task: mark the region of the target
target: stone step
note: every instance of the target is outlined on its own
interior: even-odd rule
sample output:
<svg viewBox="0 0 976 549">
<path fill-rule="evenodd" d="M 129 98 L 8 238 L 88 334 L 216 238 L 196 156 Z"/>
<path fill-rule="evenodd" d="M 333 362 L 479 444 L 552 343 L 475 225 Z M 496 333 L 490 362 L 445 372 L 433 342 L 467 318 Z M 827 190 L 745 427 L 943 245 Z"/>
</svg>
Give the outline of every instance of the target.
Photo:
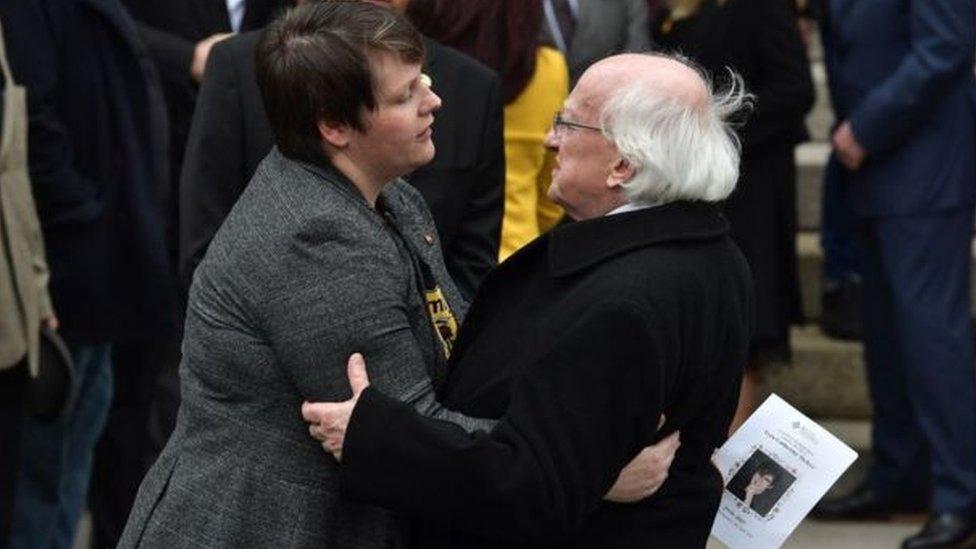
<svg viewBox="0 0 976 549">
<path fill-rule="evenodd" d="M 804 316 L 811 321 L 815 321 L 820 318 L 822 308 L 821 304 L 823 251 L 820 244 L 820 233 L 801 231 L 797 236 L 796 240 L 798 265 L 797 266 L 801 295 L 801 300 Z"/>
<path fill-rule="evenodd" d="M 871 408 L 865 377 L 862 344 L 855 342 L 838 341 L 824 336 L 816 325 L 793 327 L 791 336 L 793 349 L 793 364 L 765 371 L 761 391 L 763 395 L 775 393 L 804 413 L 813 418 L 863 420 L 871 418 Z"/>
<path fill-rule="evenodd" d="M 796 202 L 798 227 L 802 230 L 814 230 L 819 229 L 821 221 L 823 180 L 825 167 L 830 154 L 831 147 L 827 141 L 812 141 L 799 145 L 795 150 L 795 158 L 797 169 L 797 184 Z"/>
</svg>

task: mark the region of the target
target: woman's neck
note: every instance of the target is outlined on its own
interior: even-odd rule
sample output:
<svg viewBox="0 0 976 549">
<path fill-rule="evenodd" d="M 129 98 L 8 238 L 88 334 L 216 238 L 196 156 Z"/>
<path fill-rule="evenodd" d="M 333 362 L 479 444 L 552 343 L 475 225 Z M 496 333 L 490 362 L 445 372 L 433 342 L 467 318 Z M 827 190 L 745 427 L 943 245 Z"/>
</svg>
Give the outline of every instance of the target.
<svg viewBox="0 0 976 549">
<path fill-rule="evenodd" d="M 334 167 L 341 173 L 348 178 L 361 194 L 370 206 L 375 209 L 376 201 L 380 193 L 387 184 L 395 178 L 395 176 L 388 176 L 381 174 L 374 173 L 365 167 L 358 164 L 351 160 L 348 156 L 341 154 L 337 154 L 331 160 Z"/>
</svg>

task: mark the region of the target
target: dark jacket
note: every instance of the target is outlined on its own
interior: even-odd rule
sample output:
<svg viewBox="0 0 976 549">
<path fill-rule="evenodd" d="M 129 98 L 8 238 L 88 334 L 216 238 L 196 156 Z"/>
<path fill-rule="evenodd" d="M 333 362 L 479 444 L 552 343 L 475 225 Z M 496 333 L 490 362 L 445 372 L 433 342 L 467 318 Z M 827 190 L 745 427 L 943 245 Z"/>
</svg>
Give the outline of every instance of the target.
<svg viewBox="0 0 976 549">
<path fill-rule="evenodd" d="M 421 192 L 432 212 L 442 243 L 447 268 L 465 296 L 470 299 L 481 280 L 496 262 L 503 206 L 504 162 L 500 90 L 497 76 L 475 61 L 451 49 L 427 40 L 427 72 L 431 75 L 435 92 L 443 99 L 443 107 L 434 117 L 433 140 L 437 150 L 434 161 L 408 177 L 408 181 Z M 187 286 L 209 243 L 260 162 L 271 148 L 273 138 L 255 76 L 254 51 L 260 33 L 247 33 L 219 44 L 213 48 L 188 144 L 181 182 L 180 276 Z"/>
<path fill-rule="evenodd" d="M 225 0 L 122 0 L 136 21 L 138 32 L 160 74 L 171 124 L 170 170 L 173 183 L 170 200 L 166 205 L 166 228 L 168 244 L 173 262 L 177 259 L 178 221 L 176 191 L 199 86 L 191 79 L 190 70 L 196 43 L 214 34 L 232 32 Z M 262 28 L 276 14 L 292 4 L 292 0 L 245 0 L 245 11 L 240 31 Z"/>
<path fill-rule="evenodd" d="M 851 0 L 823 0 L 824 50 L 830 88 L 838 120 L 850 120 L 855 136 L 869 154 L 859 171 L 847 173 L 856 212 L 869 216 L 927 213 L 972 205 L 976 198 L 976 85 L 973 69 L 976 46 L 976 14 L 971 0 L 876 0 L 868 3 Z"/>
<path fill-rule="evenodd" d="M 172 271 L 166 257 L 159 204 L 167 183 L 167 127 L 164 103 L 154 67 L 138 38 L 134 24 L 117 0 L 5 0 L 0 6 L 15 76 L 29 91 L 29 161 L 32 186 L 44 235 L 51 277 L 50 292 L 65 335 L 77 340 L 93 342 L 115 341 L 129 337 L 158 337 L 174 327 Z"/>
<path fill-rule="evenodd" d="M 363 392 L 346 434 L 340 477 L 345 493 L 383 506 L 435 520 L 487 538 L 460 542 L 457 547 L 540 547 L 704 547 L 721 496 L 722 478 L 709 461 L 713 450 L 723 442 L 736 404 L 748 345 L 752 295 L 747 265 L 727 235 L 728 224 L 713 205 L 675 203 L 562 226 L 521 249 L 488 276 L 470 310 L 451 359 L 452 370 L 438 394 L 443 405 L 472 416 L 502 418 L 492 432 L 470 435 L 450 425 L 426 419 L 372 387 Z M 601 501 L 622 467 L 643 447 L 680 428 L 682 443 L 667 482 L 655 496 L 631 506 Z M 656 424 L 664 412 L 668 423 L 659 431 Z"/>
</svg>

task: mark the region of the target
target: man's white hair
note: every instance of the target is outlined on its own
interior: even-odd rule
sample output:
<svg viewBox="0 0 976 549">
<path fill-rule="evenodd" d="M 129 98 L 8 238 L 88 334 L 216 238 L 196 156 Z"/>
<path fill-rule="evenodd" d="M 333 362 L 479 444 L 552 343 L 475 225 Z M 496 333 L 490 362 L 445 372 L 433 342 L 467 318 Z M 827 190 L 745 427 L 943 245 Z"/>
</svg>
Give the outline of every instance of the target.
<svg viewBox="0 0 976 549">
<path fill-rule="evenodd" d="M 727 121 L 730 116 L 751 104 L 752 96 L 746 92 L 742 78 L 729 68 L 730 82 L 727 90 L 715 93 L 707 76 L 687 59 L 674 55 L 649 54 L 676 60 L 695 70 L 708 90 L 708 102 L 703 105 L 695 105 L 665 94 L 646 79 L 640 79 L 614 93 L 606 103 L 601 114 L 601 124 L 604 134 L 617 148 L 620 153 L 635 169 L 635 175 L 622 186 L 630 202 L 663 203 L 679 200 L 716 202 L 726 199 L 734 189 L 738 178 L 741 147 L 738 137 Z"/>
</svg>

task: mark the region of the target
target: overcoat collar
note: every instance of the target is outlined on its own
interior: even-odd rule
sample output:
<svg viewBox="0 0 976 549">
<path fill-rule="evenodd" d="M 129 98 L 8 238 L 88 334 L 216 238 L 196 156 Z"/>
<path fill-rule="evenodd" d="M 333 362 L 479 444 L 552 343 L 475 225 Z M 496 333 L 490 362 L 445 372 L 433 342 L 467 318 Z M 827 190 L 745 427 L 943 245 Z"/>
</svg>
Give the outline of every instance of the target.
<svg viewBox="0 0 976 549">
<path fill-rule="evenodd" d="M 729 223 L 715 205 L 699 202 L 676 202 L 665 205 L 578 222 L 560 227 L 550 234 L 548 246 L 549 269 L 552 276 L 558 277 L 570 275 L 627 252 L 664 242 L 694 241 L 716 238 L 727 233 L 729 229 Z"/>
</svg>

